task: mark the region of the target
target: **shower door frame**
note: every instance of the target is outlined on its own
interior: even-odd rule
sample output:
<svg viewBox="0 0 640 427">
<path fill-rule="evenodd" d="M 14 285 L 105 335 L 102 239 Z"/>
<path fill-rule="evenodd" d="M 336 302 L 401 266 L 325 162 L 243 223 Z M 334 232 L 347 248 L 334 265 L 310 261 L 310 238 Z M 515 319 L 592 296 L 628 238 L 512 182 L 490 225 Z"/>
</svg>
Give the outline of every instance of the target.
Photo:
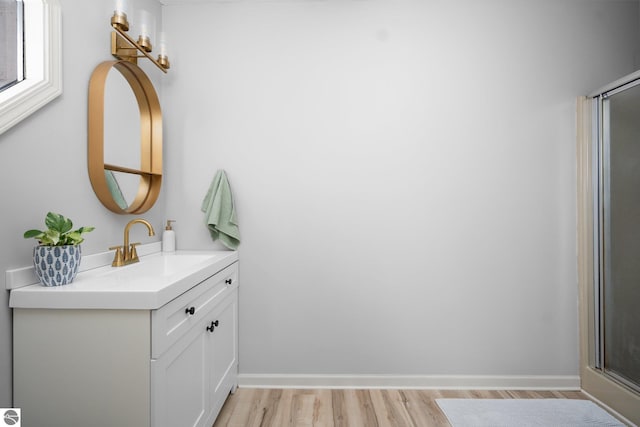
<svg viewBox="0 0 640 427">
<path fill-rule="evenodd" d="M 602 176 L 599 172 L 602 166 L 599 154 L 602 147 L 597 146 L 603 141 L 604 131 L 598 123 L 599 115 L 603 113 L 601 95 L 634 82 L 640 83 L 640 70 L 601 89 L 586 97 L 579 98 L 577 104 L 577 196 L 579 309 L 580 339 L 580 370 L 581 386 L 584 391 L 634 423 L 640 425 L 640 394 L 616 380 L 604 372 L 602 360 L 602 340 L 598 317 L 601 312 L 602 300 L 599 282 L 604 271 L 600 254 L 600 244 L 603 238 L 602 206 L 603 188 Z"/>
</svg>

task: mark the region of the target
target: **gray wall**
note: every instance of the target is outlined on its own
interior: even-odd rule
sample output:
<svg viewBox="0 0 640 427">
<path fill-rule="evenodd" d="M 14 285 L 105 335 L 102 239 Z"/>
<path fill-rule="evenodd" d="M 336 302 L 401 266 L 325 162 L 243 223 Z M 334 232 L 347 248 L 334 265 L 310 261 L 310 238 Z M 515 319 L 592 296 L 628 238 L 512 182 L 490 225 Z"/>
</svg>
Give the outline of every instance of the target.
<svg viewBox="0 0 640 427">
<path fill-rule="evenodd" d="M 240 369 L 242 374 L 534 375 L 578 375 L 575 186 L 575 97 L 634 70 L 638 33 L 637 1 L 335 1 L 258 1 L 175 4 L 164 8 L 164 21 L 176 49 L 172 74 L 165 82 L 167 122 L 167 215 L 177 220 L 178 247 L 215 248 L 201 225 L 200 202 L 216 169 L 225 168 L 236 196 L 243 241 L 241 246 Z"/>
<path fill-rule="evenodd" d="M 317 2 L 240 2 L 168 6 L 166 16 L 173 68 L 167 77 L 149 68 L 149 74 L 164 90 L 166 176 L 164 197 L 146 216 L 159 229 L 165 216 L 175 217 L 178 248 L 215 248 L 201 224 L 200 203 L 216 168 L 226 168 L 236 195 L 242 231 L 241 371 L 245 373 L 575 374 L 577 370 L 574 168 L 574 98 L 633 70 L 638 23 L 637 1 L 449 2 L 335 1 Z M 85 254 L 100 252 L 122 239 L 122 228 L 129 219 L 106 212 L 92 193 L 86 170 L 86 91 L 92 69 L 108 55 L 108 21 L 114 2 L 63 0 L 64 95 L 0 137 L 0 178 L 3 183 L 0 271 L 30 265 L 32 242 L 21 239 L 22 231 L 40 224 L 48 209 L 73 217 L 77 224 L 98 226 L 84 244 Z M 11 405 L 11 326 L 7 292 L 0 295 L 0 406 Z"/>
</svg>

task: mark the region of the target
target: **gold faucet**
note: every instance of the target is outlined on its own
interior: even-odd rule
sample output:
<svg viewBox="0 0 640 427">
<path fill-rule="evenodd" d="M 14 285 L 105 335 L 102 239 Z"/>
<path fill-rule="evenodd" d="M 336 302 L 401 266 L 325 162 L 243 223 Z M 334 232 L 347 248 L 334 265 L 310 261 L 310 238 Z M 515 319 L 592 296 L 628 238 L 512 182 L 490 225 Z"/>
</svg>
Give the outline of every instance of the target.
<svg viewBox="0 0 640 427">
<path fill-rule="evenodd" d="M 129 243 L 129 231 L 132 225 L 136 223 L 141 223 L 145 225 L 149 232 L 149 236 L 154 236 L 155 232 L 151 224 L 143 219 L 139 218 L 131 221 L 125 226 L 124 233 L 124 242 L 123 246 L 116 246 L 108 248 L 116 251 L 112 266 L 117 267 L 139 262 L 136 247 L 139 243 Z"/>
</svg>

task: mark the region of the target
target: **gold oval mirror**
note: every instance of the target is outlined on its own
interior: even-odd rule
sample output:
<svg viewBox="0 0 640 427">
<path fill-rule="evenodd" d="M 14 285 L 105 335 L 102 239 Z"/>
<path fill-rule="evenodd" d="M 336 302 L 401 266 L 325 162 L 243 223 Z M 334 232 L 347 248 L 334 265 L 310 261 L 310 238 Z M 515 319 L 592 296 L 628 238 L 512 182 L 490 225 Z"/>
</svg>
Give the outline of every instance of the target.
<svg viewBox="0 0 640 427">
<path fill-rule="evenodd" d="M 162 176 L 162 116 L 159 100 L 151 81 L 137 65 L 123 60 L 117 61 L 106 61 L 98 65 L 93 72 L 90 80 L 88 110 L 88 166 L 90 180 L 95 193 L 104 206 L 113 212 L 121 214 L 137 214 L 145 212 L 151 208 L 159 196 Z M 105 93 L 109 90 L 117 90 L 118 79 L 108 78 L 112 69 L 116 70 L 127 82 L 136 100 L 139 113 L 139 127 L 129 119 L 119 118 L 114 112 L 105 110 Z M 122 135 L 130 134 L 131 128 L 140 133 L 139 154 L 139 168 L 131 164 L 138 162 L 137 153 L 126 154 L 126 146 L 131 144 L 130 138 Z M 108 160 L 116 163 L 105 162 L 105 152 L 108 153 Z M 114 129 L 121 126 L 129 129 Z"/>
</svg>

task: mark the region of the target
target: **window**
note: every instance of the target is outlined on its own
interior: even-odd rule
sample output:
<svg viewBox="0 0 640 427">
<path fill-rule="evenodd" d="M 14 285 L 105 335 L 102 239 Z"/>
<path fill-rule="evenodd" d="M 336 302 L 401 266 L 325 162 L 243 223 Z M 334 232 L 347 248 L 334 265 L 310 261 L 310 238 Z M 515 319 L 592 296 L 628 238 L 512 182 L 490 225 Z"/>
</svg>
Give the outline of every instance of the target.
<svg viewBox="0 0 640 427">
<path fill-rule="evenodd" d="M 0 134 L 30 115 L 60 94 L 62 90 L 61 62 L 60 9 L 58 0 L 0 0 L 0 65 L 0 102 Z"/>
<path fill-rule="evenodd" d="M 9 87 L 22 81 L 24 77 L 24 53 L 23 49 L 24 43 L 23 20 L 23 4 L 21 0 L 0 0 L 0 91 Z"/>
</svg>

